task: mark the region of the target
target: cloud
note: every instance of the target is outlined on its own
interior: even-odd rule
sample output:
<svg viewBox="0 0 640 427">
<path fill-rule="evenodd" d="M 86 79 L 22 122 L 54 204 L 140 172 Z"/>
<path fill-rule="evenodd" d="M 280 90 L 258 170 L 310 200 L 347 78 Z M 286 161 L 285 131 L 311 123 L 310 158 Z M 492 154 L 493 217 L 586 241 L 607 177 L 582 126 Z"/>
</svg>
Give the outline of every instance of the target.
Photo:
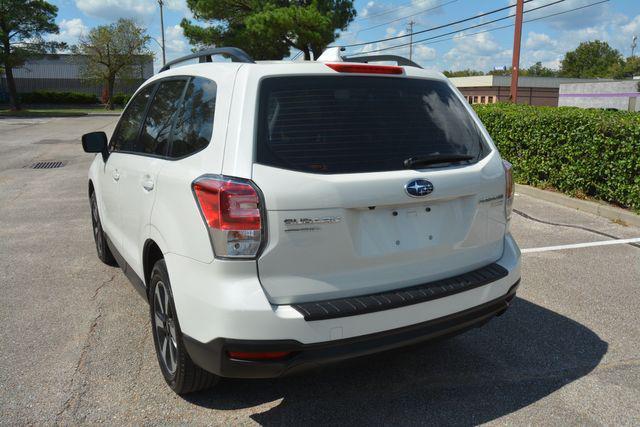
<svg viewBox="0 0 640 427">
<path fill-rule="evenodd" d="M 421 63 L 423 64 L 428 61 L 432 61 L 437 58 L 437 53 L 436 49 L 423 45 L 415 45 L 414 48 L 413 58 L 414 62 Z"/>
<path fill-rule="evenodd" d="M 615 7 L 613 3 L 590 7 L 543 19 L 530 24 L 525 24 L 522 44 L 521 67 L 528 67 L 539 61 L 546 67 L 556 68 L 567 51 L 573 50 L 582 42 L 599 39 L 607 42 L 626 56 L 630 54 L 631 37 L 636 34 L 640 35 L 640 14 L 627 15 L 615 11 Z M 424 66 L 429 68 L 450 69 L 476 68 L 486 71 L 496 67 L 511 66 L 512 29 L 505 31 L 462 36 L 466 33 L 459 34 L 445 44 L 422 44 L 414 46 L 413 55 Z M 390 0 L 371 0 L 361 8 L 359 18 L 370 17 L 353 23 L 336 44 L 348 44 L 405 34 L 406 19 L 390 23 L 396 16 L 406 16 L 416 10 L 414 2 L 409 4 L 406 9 L 393 5 Z M 567 0 L 563 2 L 524 15 L 526 21 L 592 4 L 595 0 Z M 408 38 L 404 38 L 347 49 L 351 55 L 359 52 L 365 52 L 408 42 Z M 408 46 L 381 52 L 408 56 Z M 556 0 L 538 0 L 525 5 L 525 9 L 551 3 Z M 445 0 L 422 3 L 423 7 L 446 3 Z M 361 31 L 379 23 L 385 24 L 372 31 Z M 423 55 L 419 54 L 421 47 L 433 46 L 422 51 Z M 386 13 L 381 16 L 373 16 L 381 13 Z M 424 29 L 418 25 L 416 30 Z M 537 31 L 528 31 L 530 27 Z M 513 5 L 515 0 L 508 0 Z"/>
<path fill-rule="evenodd" d="M 623 34 L 630 36 L 640 34 L 640 14 L 634 17 L 631 21 L 626 24 L 621 26 L 620 29 Z"/>
<path fill-rule="evenodd" d="M 107 21 L 114 21 L 120 18 L 132 18 L 141 22 L 147 22 L 154 14 L 158 8 L 157 2 L 153 0 L 75 0 L 76 7 L 85 14 L 90 16 L 103 19 Z"/>
<path fill-rule="evenodd" d="M 409 46 L 405 46 L 378 52 L 374 52 L 371 54 L 381 54 L 398 55 L 408 58 L 411 56 L 413 61 L 424 66 L 429 62 L 434 60 L 437 55 L 437 51 L 433 48 L 423 45 L 414 45 L 410 56 Z M 357 52 L 349 52 L 349 56 L 355 56 L 378 50 L 408 43 L 408 37 L 382 42 L 368 44 L 357 48 Z M 385 31 L 385 38 L 389 37 L 402 36 L 408 34 L 407 29 L 397 29 L 394 27 L 388 27 Z"/>
<path fill-rule="evenodd" d="M 490 33 L 486 33 L 476 34 L 472 36 L 463 37 L 463 33 L 454 38 L 454 46 L 442 56 L 445 61 L 442 65 L 442 69 L 451 69 L 456 70 L 467 69 L 471 69 L 487 71 L 496 67 L 501 67 L 510 64 L 512 51 L 510 48 L 505 48 L 498 43 Z"/>
<path fill-rule="evenodd" d="M 444 13 L 444 7 L 449 4 L 460 0 L 415 0 L 398 6 L 391 1 L 385 0 L 382 1 L 374 0 L 368 2 L 363 9 L 359 11 L 357 17 L 349 26 L 349 32 L 356 37 L 362 34 L 363 37 L 368 36 L 377 29 L 389 25 L 406 25 L 409 20 L 415 21 L 415 24 L 422 26 L 429 26 L 428 20 L 424 17 L 432 17 Z"/>
<path fill-rule="evenodd" d="M 46 37 L 47 40 L 53 41 L 64 42 L 70 46 L 76 44 L 80 36 L 87 33 L 89 29 L 80 18 L 76 18 L 72 19 L 64 19 L 58 22 L 59 32 L 58 34 L 52 34 Z"/>
<path fill-rule="evenodd" d="M 414 0 L 409 3 L 398 6 L 392 2 L 372 0 L 368 2 L 362 10 L 358 12 L 357 20 L 365 20 L 370 24 L 374 24 L 377 22 L 386 22 L 398 18 L 420 13 L 425 9 L 429 9 L 430 15 L 443 13 L 443 7 L 438 7 L 445 5 L 446 1 L 440 0 Z"/>
<path fill-rule="evenodd" d="M 548 35 L 544 33 L 537 33 L 533 31 L 529 31 L 525 46 L 527 48 L 534 49 L 544 47 L 555 47 L 558 43 Z"/>
<path fill-rule="evenodd" d="M 189 46 L 187 41 L 184 36 L 182 27 L 179 25 L 174 25 L 166 28 L 165 33 L 165 43 L 167 51 L 168 52 L 186 54 Z"/>
<path fill-rule="evenodd" d="M 611 7 L 607 4 L 601 4 L 571 12 L 570 11 L 577 8 L 588 5 L 594 2 L 593 0 L 566 0 L 561 3 L 552 5 L 544 8 L 527 13 L 528 10 L 556 2 L 558 0 L 541 0 L 524 5 L 524 21 L 540 18 L 551 14 L 562 13 L 558 15 L 545 18 L 544 21 L 547 25 L 559 30 L 569 30 L 596 25 L 607 19 L 611 14 Z M 509 5 L 514 5 L 517 0 L 509 0 Z M 515 11 L 515 8 L 511 10 Z"/>
<path fill-rule="evenodd" d="M 184 36 L 182 28 L 178 25 L 170 26 L 165 29 L 165 35 L 166 57 L 167 62 L 190 53 L 190 46 Z M 154 67 L 156 71 L 162 66 L 162 51 L 159 43 L 161 43 L 161 38 L 159 35 L 155 38 L 158 43 L 152 41 L 152 42 L 149 46 L 154 53 Z"/>
<path fill-rule="evenodd" d="M 193 14 L 187 5 L 186 0 L 164 0 L 165 9 L 178 12 L 185 18 L 189 19 L 193 19 Z"/>
<path fill-rule="evenodd" d="M 529 32 L 521 58 L 521 66 L 528 66 L 538 61 L 553 68 L 558 64 L 567 52 L 576 49 L 580 43 L 589 41 L 600 40 L 605 41 L 624 55 L 630 54 L 631 36 L 640 29 L 640 14 L 632 18 L 621 15 L 610 14 L 607 19 L 603 19 L 595 25 L 566 29 L 554 32 L 556 36 L 549 36 L 545 33 Z"/>
<path fill-rule="evenodd" d="M 164 4 L 167 9 L 186 12 L 190 10 L 189 9 L 186 3 L 186 0 L 165 0 Z"/>
</svg>

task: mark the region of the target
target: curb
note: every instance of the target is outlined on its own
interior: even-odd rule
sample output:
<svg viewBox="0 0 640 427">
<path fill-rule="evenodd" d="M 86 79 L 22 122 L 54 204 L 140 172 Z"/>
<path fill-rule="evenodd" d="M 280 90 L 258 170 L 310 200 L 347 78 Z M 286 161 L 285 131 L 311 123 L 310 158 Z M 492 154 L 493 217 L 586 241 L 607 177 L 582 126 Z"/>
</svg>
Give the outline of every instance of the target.
<svg viewBox="0 0 640 427">
<path fill-rule="evenodd" d="M 640 227 L 640 216 L 623 209 L 612 206 L 604 203 L 577 199 L 560 193 L 544 190 L 521 184 L 516 184 L 516 192 L 535 198 L 596 215 L 605 218 L 612 220 L 621 221 L 629 225 Z"/>
</svg>

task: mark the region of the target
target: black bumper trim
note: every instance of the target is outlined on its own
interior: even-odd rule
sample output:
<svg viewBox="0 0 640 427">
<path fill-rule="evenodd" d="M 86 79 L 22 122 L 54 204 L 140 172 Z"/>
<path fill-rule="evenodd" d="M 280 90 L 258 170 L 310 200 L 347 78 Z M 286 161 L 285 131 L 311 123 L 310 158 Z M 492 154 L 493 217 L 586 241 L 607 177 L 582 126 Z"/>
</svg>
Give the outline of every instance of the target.
<svg viewBox="0 0 640 427">
<path fill-rule="evenodd" d="M 321 320 L 351 316 L 387 310 L 430 301 L 473 289 L 501 279 L 508 275 L 508 271 L 498 264 L 494 263 L 482 268 L 453 277 L 410 287 L 379 293 L 354 297 L 304 303 L 292 304 L 292 307 L 302 314 L 307 321 Z"/>
<path fill-rule="evenodd" d="M 315 367 L 325 364 L 393 349 L 429 340 L 456 335 L 474 327 L 480 326 L 495 316 L 503 313 L 508 308 L 511 301 L 515 296 L 520 280 L 518 280 L 505 295 L 492 301 L 454 314 L 409 326 L 362 336 L 320 343 L 304 344 L 294 340 L 242 340 L 223 338 L 215 339 L 207 343 L 202 343 L 183 334 L 183 341 L 188 353 L 194 362 L 205 370 L 222 377 L 241 378 L 272 378 Z M 250 361 L 231 359 L 228 354 L 231 351 L 247 351 L 251 352 L 270 351 L 289 351 L 293 353 L 286 359 L 274 361 Z"/>
</svg>

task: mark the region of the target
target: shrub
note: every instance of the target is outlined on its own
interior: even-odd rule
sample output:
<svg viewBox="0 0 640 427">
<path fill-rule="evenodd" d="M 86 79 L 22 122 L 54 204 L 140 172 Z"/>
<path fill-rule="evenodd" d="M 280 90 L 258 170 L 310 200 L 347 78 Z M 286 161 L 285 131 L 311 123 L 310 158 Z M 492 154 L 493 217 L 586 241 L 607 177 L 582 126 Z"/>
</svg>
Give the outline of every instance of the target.
<svg viewBox="0 0 640 427">
<path fill-rule="evenodd" d="M 573 107 L 537 107 L 507 104 L 474 106 L 480 118 L 497 145 L 503 157 L 513 163 L 516 182 L 541 187 L 551 187 L 574 196 L 585 195 L 640 211 L 640 114 L 631 112 L 577 109 Z"/>
<path fill-rule="evenodd" d="M 95 104 L 99 102 L 96 96 L 92 94 L 81 93 L 77 92 L 38 91 L 19 94 L 20 102 L 27 104 Z"/>
<path fill-rule="evenodd" d="M 125 106 L 127 104 L 131 97 L 131 95 L 126 94 L 122 93 L 118 93 L 113 96 L 113 104 L 121 106 Z"/>
</svg>

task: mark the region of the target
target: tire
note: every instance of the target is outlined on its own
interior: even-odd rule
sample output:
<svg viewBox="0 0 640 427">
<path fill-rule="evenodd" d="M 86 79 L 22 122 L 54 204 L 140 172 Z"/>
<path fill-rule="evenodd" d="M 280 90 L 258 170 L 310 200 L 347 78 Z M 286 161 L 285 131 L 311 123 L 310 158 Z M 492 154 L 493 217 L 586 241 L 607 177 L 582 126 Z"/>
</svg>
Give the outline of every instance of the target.
<svg viewBox="0 0 640 427">
<path fill-rule="evenodd" d="M 176 312 L 165 261 L 161 259 L 155 263 L 151 274 L 150 285 L 150 311 L 152 332 L 154 340 L 154 345 L 158 361 L 165 380 L 171 389 L 178 394 L 186 394 L 210 388 L 218 381 L 219 377 L 204 370 L 193 363 L 183 344 L 181 331 Z"/>
<path fill-rule="evenodd" d="M 90 195 L 90 199 L 92 222 L 92 229 L 97 251 L 98 257 L 102 262 L 110 266 L 117 266 L 117 263 L 107 244 L 107 241 L 104 232 L 102 228 L 97 205 L 95 191 Z"/>
</svg>

